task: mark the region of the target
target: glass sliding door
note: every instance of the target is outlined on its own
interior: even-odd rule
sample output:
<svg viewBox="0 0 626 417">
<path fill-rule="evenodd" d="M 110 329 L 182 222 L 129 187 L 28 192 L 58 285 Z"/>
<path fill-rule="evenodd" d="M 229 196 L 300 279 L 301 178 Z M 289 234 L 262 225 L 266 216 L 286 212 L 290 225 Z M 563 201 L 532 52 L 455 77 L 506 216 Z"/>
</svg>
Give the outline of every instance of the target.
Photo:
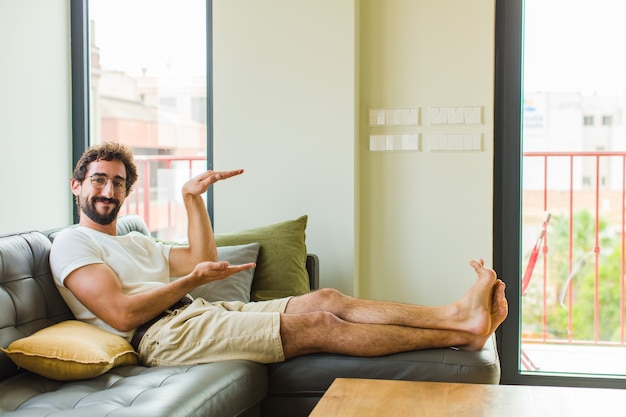
<svg viewBox="0 0 626 417">
<path fill-rule="evenodd" d="M 516 37 L 519 54 L 509 52 L 519 69 L 500 67 L 496 83 L 500 105 L 517 107 L 516 126 L 504 127 L 505 111 L 500 116 L 500 141 L 514 139 L 514 143 L 499 144 L 496 168 L 516 183 L 512 190 L 506 190 L 504 179 L 496 187 L 496 210 L 502 210 L 496 218 L 496 237 L 502 239 L 506 229 L 518 237 L 512 244 L 502 241 L 501 268 L 507 273 L 513 313 L 502 329 L 503 381 L 548 384 L 626 386 L 625 305 L 626 237 L 626 135 L 623 118 L 626 93 L 626 59 L 619 52 L 625 34 L 619 21 L 626 13 L 626 7 L 619 0 L 520 0 L 514 13 L 510 4 L 499 3 L 499 34 Z M 518 24 L 516 30 L 502 24 L 507 19 Z M 502 168 L 507 163 L 514 168 Z"/>
<path fill-rule="evenodd" d="M 180 191 L 183 183 L 192 176 L 207 168 L 207 143 L 209 108 L 209 97 L 207 93 L 208 55 L 208 0 L 72 0 L 82 4 L 85 24 L 82 35 L 86 53 L 86 75 L 84 80 L 87 104 L 84 109 L 86 146 L 103 141 L 121 142 L 131 147 L 134 153 L 140 177 L 120 214 L 135 213 L 142 216 L 154 237 L 170 240 L 184 240 L 186 236 L 186 217 Z"/>
<path fill-rule="evenodd" d="M 544 211 L 552 213 L 540 257 L 526 291 L 522 296 L 522 352 L 525 356 L 524 371 L 575 374 L 626 375 L 626 347 L 624 336 L 624 224 L 626 138 L 623 118 L 626 94 L 626 58 L 620 53 L 626 33 L 621 22 L 626 14 L 626 5 L 620 0 L 525 0 L 523 88 L 523 170 L 522 243 L 523 267 L 530 271 L 528 259 Z"/>
</svg>

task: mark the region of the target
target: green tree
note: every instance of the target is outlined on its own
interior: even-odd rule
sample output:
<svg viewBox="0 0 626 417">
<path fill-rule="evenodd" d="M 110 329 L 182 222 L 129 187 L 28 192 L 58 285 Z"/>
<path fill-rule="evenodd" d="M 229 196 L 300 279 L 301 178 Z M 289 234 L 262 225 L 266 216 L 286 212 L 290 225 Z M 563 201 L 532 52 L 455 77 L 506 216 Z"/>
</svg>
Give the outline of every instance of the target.
<svg viewBox="0 0 626 417">
<path fill-rule="evenodd" d="M 598 341 L 619 341 L 620 337 L 621 281 L 621 274 L 622 250 L 620 245 L 606 256 L 602 257 L 598 267 L 598 283 L 597 287 L 598 309 Z M 596 274 L 592 267 L 591 270 L 581 277 L 580 281 L 574 284 L 575 292 L 573 307 L 573 335 L 576 339 L 585 340 L 595 340 L 594 324 L 595 320 Z"/>
<path fill-rule="evenodd" d="M 599 334 L 600 340 L 614 340 L 619 337 L 621 280 L 621 246 L 618 242 L 617 235 L 611 232 L 606 221 L 600 220 L 598 226 L 598 246 L 596 250 L 596 228 L 595 217 L 587 210 L 582 210 L 575 213 L 571 226 L 571 263 L 570 259 L 570 218 L 563 215 L 553 215 L 545 242 L 547 249 L 547 273 L 545 279 L 545 297 L 546 303 L 544 308 L 544 280 L 542 268 L 536 268 L 530 285 L 522 300 L 522 332 L 528 335 L 542 335 L 544 331 L 543 317 L 545 307 L 547 337 L 558 339 L 571 337 L 577 340 L 594 340 L 595 270 L 596 258 L 598 263 L 600 319 Z M 570 299 L 572 303 L 572 319 L 570 327 L 569 317 L 570 313 L 569 307 Z"/>
</svg>

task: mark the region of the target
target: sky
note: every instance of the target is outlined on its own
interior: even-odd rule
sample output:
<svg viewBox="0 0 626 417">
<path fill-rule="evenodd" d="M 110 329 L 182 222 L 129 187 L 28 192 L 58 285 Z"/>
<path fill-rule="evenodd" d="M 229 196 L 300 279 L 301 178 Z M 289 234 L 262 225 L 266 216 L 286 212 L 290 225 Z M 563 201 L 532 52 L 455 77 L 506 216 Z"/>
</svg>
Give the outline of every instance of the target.
<svg viewBox="0 0 626 417">
<path fill-rule="evenodd" d="M 626 57 L 624 53 L 626 38 L 626 0 L 525 0 L 524 71 L 524 91 L 546 91 L 596 93 L 626 92 Z M 121 69 L 135 76 L 141 75 L 143 67 L 152 76 L 177 75 L 204 75 L 206 71 L 206 39 L 205 0 L 91 0 L 89 14 L 96 23 L 96 44 L 100 47 L 102 67 Z"/>
<path fill-rule="evenodd" d="M 124 70 L 131 75 L 137 76 L 142 74 L 142 68 L 147 68 L 147 75 L 156 76 L 173 75 L 178 76 L 195 75 L 204 76 L 206 72 L 206 0 L 89 0 L 89 18 L 95 21 L 95 39 L 101 53 L 101 64 L 104 68 Z"/>
<path fill-rule="evenodd" d="M 524 77 L 524 91 L 546 91 L 596 93 L 626 92 L 626 24 L 626 0 L 525 0 Z"/>
</svg>

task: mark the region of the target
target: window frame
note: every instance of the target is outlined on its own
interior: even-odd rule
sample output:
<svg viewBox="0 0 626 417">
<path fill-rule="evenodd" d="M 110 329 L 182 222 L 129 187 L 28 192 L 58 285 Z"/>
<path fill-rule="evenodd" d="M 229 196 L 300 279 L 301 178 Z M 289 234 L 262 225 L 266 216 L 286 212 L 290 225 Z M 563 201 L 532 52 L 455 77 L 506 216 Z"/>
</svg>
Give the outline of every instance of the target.
<svg viewBox="0 0 626 417">
<path fill-rule="evenodd" d="M 72 122 L 72 167 L 74 167 L 82 155 L 89 148 L 90 139 L 89 135 L 90 127 L 89 85 L 90 81 L 90 54 L 88 0 L 70 0 L 70 28 L 71 50 Z M 207 133 L 206 144 L 207 169 L 212 170 L 214 165 L 213 148 L 213 76 L 212 57 L 213 53 L 212 36 L 213 29 L 212 8 L 212 0 L 206 0 L 206 54 L 207 60 L 206 89 L 206 129 Z M 212 186 L 207 190 L 207 207 L 210 218 L 214 220 L 214 199 Z M 79 222 L 79 215 L 77 207 L 72 203 L 74 224 Z"/>
<path fill-rule="evenodd" d="M 522 161 L 523 45 L 524 17 L 524 0 L 496 0 L 495 85 L 494 138 L 493 253 L 494 267 L 507 285 L 507 298 L 509 302 L 509 315 L 496 333 L 502 372 L 501 383 L 515 385 L 534 385 L 609 388 L 624 388 L 625 380 L 621 378 L 585 376 L 569 376 L 560 374 L 522 373 L 520 369 L 520 357 L 521 349 L 520 330 L 521 253 Z"/>
</svg>

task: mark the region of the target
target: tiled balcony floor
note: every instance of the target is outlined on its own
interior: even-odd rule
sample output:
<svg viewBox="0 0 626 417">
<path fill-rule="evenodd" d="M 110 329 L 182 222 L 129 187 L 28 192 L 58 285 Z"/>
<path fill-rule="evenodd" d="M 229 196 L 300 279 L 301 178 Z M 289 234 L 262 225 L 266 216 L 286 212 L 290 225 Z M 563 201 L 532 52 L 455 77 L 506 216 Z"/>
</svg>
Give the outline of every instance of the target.
<svg viewBox="0 0 626 417">
<path fill-rule="evenodd" d="M 583 374 L 604 375 L 612 377 L 619 376 L 626 378 L 626 346 L 605 346 L 558 344 L 524 343 L 522 347 L 524 352 L 537 367 L 537 372 L 545 373 L 566 373 Z"/>
</svg>

